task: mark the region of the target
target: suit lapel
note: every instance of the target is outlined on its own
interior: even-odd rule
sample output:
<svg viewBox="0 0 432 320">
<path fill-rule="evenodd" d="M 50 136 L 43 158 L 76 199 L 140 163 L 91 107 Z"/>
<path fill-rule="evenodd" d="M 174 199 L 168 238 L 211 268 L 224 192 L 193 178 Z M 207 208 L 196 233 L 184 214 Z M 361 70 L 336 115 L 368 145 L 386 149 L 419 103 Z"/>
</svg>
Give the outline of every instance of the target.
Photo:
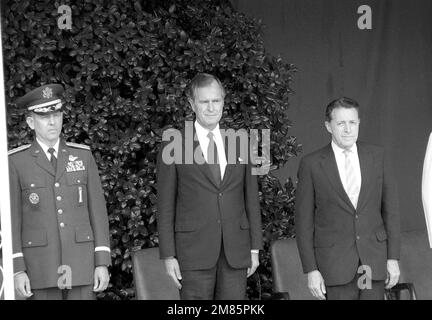
<svg viewBox="0 0 432 320">
<path fill-rule="evenodd" d="M 330 143 L 325 150 L 322 156 L 321 166 L 334 190 L 335 190 L 345 204 L 349 207 L 349 211 L 351 212 L 355 209 L 350 200 L 343 186 L 339 173 L 337 166 L 336 160 Z"/>
<path fill-rule="evenodd" d="M 47 157 L 45 153 L 43 151 L 41 147 L 36 140 L 35 140 L 32 145 L 30 151 L 33 157 L 35 157 L 36 164 L 44 170 L 46 171 L 53 176 L 55 176 L 55 172 L 53 167 L 51 163 L 49 162 Z"/>
<path fill-rule="evenodd" d="M 360 191 L 357 207 L 357 211 L 361 211 L 360 210 L 364 204 L 367 197 L 368 191 L 372 189 L 370 185 L 372 181 L 373 165 L 373 158 L 371 154 L 367 150 L 363 144 L 357 142 L 358 153 L 360 165 L 362 181 Z"/>
<path fill-rule="evenodd" d="M 228 161 L 230 159 L 228 156 L 228 147 L 227 136 L 223 134 L 222 138 L 224 146 L 225 153 L 225 157 L 227 161 L 227 165 L 226 164 L 224 175 L 222 178 L 221 187 L 221 189 L 225 187 L 225 186 L 229 180 L 229 178 L 231 175 L 232 169 L 235 164 L 230 164 Z M 236 143 L 236 155 L 240 154 L 239 153 L 239 147 Z"/>
</svg>

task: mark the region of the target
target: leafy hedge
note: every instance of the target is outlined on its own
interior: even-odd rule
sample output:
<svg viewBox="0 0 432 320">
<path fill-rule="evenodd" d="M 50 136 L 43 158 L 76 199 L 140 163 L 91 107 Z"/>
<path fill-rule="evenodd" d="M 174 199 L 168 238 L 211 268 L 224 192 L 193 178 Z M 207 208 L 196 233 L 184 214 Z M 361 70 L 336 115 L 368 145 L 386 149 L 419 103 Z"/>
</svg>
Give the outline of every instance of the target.
<svg viewBox="0 0 432 320">
<path fill-rule="evenodd" d="M 169 127 L 181 128 L 186 120 L 193 120 L 193 115 L 184 93 L 189 80 L 198 72 L 204 71 L 217 75 L 226 86 L 227 94 L 223 122 L 234 129 L 240 128 L 271 129 L 272 170 L 277 169 L 301 150 L 295 138 L 289 135 L 290 122 L 287 116 L 291 77 L 295 67 L 266 53 L 260 31 L 260 23 L 234 11 L 228 1 L 204 1 L 178 0 L 156 1 L 82 0 L 73 1 L 31 0 L 8 0 L 3 2 L 2 13 L 6 96 L 8 100 L 9 147 L 13 148 L 32 141 L 33 137 L 24 120 L 23 114 L 12 102 L 33 87 L 52 82 L 62 83 L 66 89 L 66 107 L 63 134 L 67 140 L 90 145 L 99 167 L 109 214 L 113 267 L 110 289 L 99 298 L 112 299 L 128 299 L 134 296 L 130 255 L 132 251 L 158 245 L 156 226 L 156 200 L 157 196 L 155 162 L 163 130 Z M 283 185 L 272 174 L 260 178 L 260 193 L 266 251 L 262 253 L 259 274 L 249 281 L 249 298 L 267 298 L 271 290 L 271 271 L 268 248 L 270 241 L 291 235 L 294 194 L 291 180 Z M 72 30 L 61 30 L 57 28 L 58 8 L 63 3 L 72 7 Z"/>
</svg>

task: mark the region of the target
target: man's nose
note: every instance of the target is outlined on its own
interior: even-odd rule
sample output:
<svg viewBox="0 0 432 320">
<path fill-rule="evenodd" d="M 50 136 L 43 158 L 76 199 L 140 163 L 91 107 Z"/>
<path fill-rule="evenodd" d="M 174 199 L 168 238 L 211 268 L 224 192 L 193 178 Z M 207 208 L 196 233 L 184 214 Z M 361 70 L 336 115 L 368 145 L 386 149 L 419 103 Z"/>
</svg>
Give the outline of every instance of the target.
<svg viewBox="0 0 432 320">
<path fill-rule="evenodd" d="M 351 133 L 352 129 L 350 124 L 349 124 L 345 126 L 345 132 L 347 133 Z"/>
<path fill-rule="evenodd" d="M 52 113 L 49 117 L 49 124 L 54 124 L 55 122 L 55 118 L 53 114 Z"/>
<path fill-rule="evenodd" d="M 213 112 L 214 110 L 214 106 L 212 102 L 209 102 L 207 107 L 208 111 Z"/>
</svg>

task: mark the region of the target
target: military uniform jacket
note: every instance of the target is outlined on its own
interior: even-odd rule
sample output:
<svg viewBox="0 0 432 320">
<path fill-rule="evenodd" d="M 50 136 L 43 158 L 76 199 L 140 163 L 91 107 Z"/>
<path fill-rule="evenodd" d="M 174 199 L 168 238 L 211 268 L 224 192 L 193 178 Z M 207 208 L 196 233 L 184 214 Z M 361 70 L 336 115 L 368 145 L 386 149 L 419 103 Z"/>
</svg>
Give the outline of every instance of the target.
<svg viewBox="0 0 432 320">
<path fill-rule="evenodd" d="M 32 144 L 9 151 L 10 188 L 11 200 L 14 272 L 27 271 L 32 289 L 58 287 L 60 277 L 70 274 L 70 282 L 72 286 L 93 284 L 94 280 L 94 270 L 96 266 L 110 265 L 109 236 L 107 210 L 96 163 L 88 146 L 69 143 L 60 139 L 56 172 L 41 147 L 36 141 Z M 69 283 L 63 279 L 63 283 Z"/>
</svg>

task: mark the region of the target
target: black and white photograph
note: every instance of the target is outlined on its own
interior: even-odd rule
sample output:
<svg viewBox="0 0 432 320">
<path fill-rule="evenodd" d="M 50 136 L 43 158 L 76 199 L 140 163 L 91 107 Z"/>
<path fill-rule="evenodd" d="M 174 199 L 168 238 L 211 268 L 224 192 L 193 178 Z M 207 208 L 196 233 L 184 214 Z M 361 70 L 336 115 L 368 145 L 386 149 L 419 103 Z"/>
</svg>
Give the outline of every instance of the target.
<svg viewBox="0 0 432 320">
<path fill-rule="evenodd" d="M 273 319 L 294 300 L 432 300 L 432 1 L 426 0 L 60 0 L 2 0 L 1 7 L 0 126 L 0 287 L 0 300 L 156 300 L 163 304 L 149 304 L 163 319 L 202 318 L 236 316 Z"/>
</svg>

